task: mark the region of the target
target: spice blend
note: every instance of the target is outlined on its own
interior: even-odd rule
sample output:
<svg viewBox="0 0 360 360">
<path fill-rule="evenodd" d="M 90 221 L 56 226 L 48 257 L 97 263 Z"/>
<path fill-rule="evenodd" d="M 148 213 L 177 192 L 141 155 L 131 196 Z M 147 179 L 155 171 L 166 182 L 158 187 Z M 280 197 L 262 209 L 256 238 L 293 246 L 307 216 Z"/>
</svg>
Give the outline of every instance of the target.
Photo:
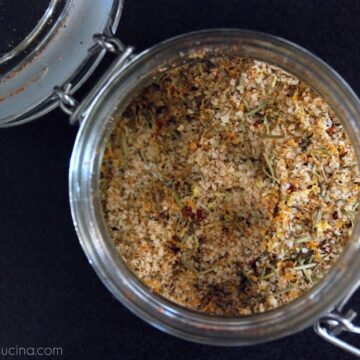
<svg viewBox="0 0 360 360">
<path fill-rule="evenodd" d="M 307 291 L 326 274 L 336 261 L 350 236 L 359 202 L 360 178 L 354 150 L 335 114 L 325 101 L 305 84 L 277 67 L 252 59 L 216 57 L 197 59 L 161 74 L 134 99 L 117 121 L 104 155 L 101 173 L 101 198 L 106 224 L 116 247 L 128 266 L 153 291 L 185 307 L 216 315 L 234 316 L 266 311 L 287 303 Z"/>
</svg>

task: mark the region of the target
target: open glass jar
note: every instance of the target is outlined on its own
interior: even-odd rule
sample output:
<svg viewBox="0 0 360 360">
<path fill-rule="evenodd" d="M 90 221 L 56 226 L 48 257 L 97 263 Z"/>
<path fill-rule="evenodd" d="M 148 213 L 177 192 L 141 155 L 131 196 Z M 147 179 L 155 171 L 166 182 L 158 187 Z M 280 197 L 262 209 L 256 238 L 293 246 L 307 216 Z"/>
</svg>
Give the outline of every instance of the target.
<svg viewBox="0 0 360 360">
<path fill-rule="evenodd" d="M 276 65 L 304 81 L 326 100 L 341 120 L 351 140 L 358 158 L 360 158 L 360 101 L 343 79 L 327 65 L 309 52 L 289 42 L 266 34 L 232 29 L 220 29 L 195 32 L 171 39 L 134 56 L 132 47 L 124 47 L 119 40 L 109 34 L 115 30 L 122 2 L 106 1 L 111 22 L 107 23 L 87 40 L 88 47 L 76 69 L 69 69 L 68 76 L 62 83 L 57 79 L 44 80 L 53 67 L 48 63 L 49 69 L 42 79 L 53 86 L 46 96 L 24 106 L 22 111 L 17 114 L 4 113 L 1 117 L 1 122 L 4 126 L 29 120 L 40 116 L 57 105 L 70 115 L 70 123 L 81 123 L 71 160 L 69 180 L 71 209 L 74 223 L 82 246 L 90 262 L 101 279 L 115 297 L 136 314 L 156 327 L 181 338 L 208 344 L 240 346 L 259 343 L 283 337 L 314 324 L 317 332 L 331 342 L 359 356 L 359 350 L 337 338 L 341 331 L 360 333 L 360 328 L 351 323 L 356 315 L 353 311 L 341 314 L 346 301 L 359 284 L 360 256 L 360 224 L 356 223 L 351 239 L 336 265 L 319 284 L 296 300 L 280 308 L 264 313 L 234 318 L 212 316 L 189 310 L 175 304 L 152 292 L 132 273 L 118 254 L 107 231 L 101 208 L 99 192 L 100 169 L 106 144 L 114 125 L 114 113 L 123 111 L 135 95 L 151 81 L 158 70 L 182 64 L 199 52 L 250 57 Z M 85 79 L 105 51 L 117 54 L 113 64 L 83 101 L 79 105 L 71 95 Z M 16 94 L 6 96 L 12 85 L 6 81 L 0 84 L 0 95 L 5 101 L 13 102 Z M 71 17 L 73 1 L 68 1 L 63 11 L 68 13 L 60 22 Z"/>
</svg>

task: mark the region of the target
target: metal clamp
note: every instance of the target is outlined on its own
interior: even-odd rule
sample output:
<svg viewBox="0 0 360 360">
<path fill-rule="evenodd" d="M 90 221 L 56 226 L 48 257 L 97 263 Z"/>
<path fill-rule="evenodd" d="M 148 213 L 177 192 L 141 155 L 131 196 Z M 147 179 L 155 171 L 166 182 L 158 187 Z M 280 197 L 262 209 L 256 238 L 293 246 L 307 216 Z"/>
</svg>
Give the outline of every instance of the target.
<svg viewBox="0 0 360 360">
<path fill-rule="evenodd" d="M 71 115 L 73 114 L 75 110 L 78 103 L 70 93 L 71 92 L 72 84 L 70 83 L 66 83 L 63 87 L 58 87 L 57 85 L 54 89 L 54 93 L 60 100 L 60 104 L 59 102 L 60 107 L 66 114 Z"/>
<path fill-rule="evenodd" d="M 94 103 L 111 84 L 114 79 L 119 75 L 124 67 L 133 57 L 133 52 L 134 48 L 130 46 L 124 46 L 121 41 L 107 32 L 106 34 L 96 34 L 93 36 L 95 44 L 91 51 L 98 51 L 99 47 L 104 50 L 116 54 L 115 60 L 113 62 L 87 95 L 70 116 L 70 124 L 81 123 L 85 115 L 91 110 Z"/>
<path fill-rule="evenodd" d="M 95 53 L 102 49 L 114 54 L 119 55 L 115 65 L 117 67 L 121 67 L 125 63 L 127 59 L 131 57 L 133 49 L 132 47 L 125 47 L 123 43 L 119 39 L 115 37 L 109 32 L 105 33 L 99 34 L 94 34 L 93 37 L 95 43 L 93 47 L 89 51 L 90 53 L 94 52 Z M 85 106 L 78 106 L 79 104 L 76 100 L 71 94 L 73 89 L 71 83 L 67 83 L 61 87 L 57 86 L 54 89 L 54 94 L 60 101 L 59 106 L 66 114 L 70 115 L 70 122 L 72 125 L 75 121 L 76 116 L 75 116 L 78 112 L 79 108 Z M 99 84 L 96 84 L 95 87 L 98 88 Z M 105 79 L 109 76 L 105 74 Z M 112 72 L 112 68 L 111 71 L 109 69 L 108 72 Z"/>
<path fill-rule="evenodd" d="M 123 43 L 117 38 L 112 35 L 104 34 L 94 34 L 93 38 L 97 45 L 109 52 L 113 53 L 118 54 L 124 51 L 125 47 Z"/>
<path fill-rule="evenodd" d="M 329 342 L 339 347 L 348 352 L 360 357 L 360 349 L 350 344 L 345 341 L 340 339 L 338 336 L 344 331 L 356 334 L 360 334 L 360 326 L 353 324 L 353 320 L 357 317 L 357 313 L 351 309 L 343 313 L 343 309 L 349 299 L 352 295 L 356 288 L 334 309 L 334 310 L 322 318 L 314 325 L 314 329 L 317 334 L 322 337 Z"/>
</svg>

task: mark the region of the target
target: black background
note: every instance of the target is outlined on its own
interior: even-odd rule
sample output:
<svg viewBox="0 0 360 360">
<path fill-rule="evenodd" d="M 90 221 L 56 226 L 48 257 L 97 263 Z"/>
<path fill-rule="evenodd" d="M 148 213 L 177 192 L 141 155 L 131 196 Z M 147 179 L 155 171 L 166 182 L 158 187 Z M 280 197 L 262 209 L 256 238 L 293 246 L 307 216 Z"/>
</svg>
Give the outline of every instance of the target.
<svg viewBox="0 0 360 360">
<path fill-rule="evenodd" d="M 68 202 L 68 165 L 78 127 L 69 126 L 66 115 L 57 110 L 39 120 L 25 125 L 0 131 L 0 315 L 0 346 L 63 346 L 63 358 L 70 359 L 217 359 L 221 360 L 242 359 L 350 359 L 354 358 L 318 338 L 311 329 L 271 343 L 243 348 L 225 348 L 200 345 L 177 339 L 154 329 L 133 315 L 112 297 L 97 277 L 83 254 L 73 227 Z M 126 43 L 134 45 L 141 50 L 169 37 L 192 30 L 215 27 L 234 27 L 258 30 L 284 37 L 309 49 L 330 64 L 347 80 L 356 92 L 360 93 L 360 1 L 356 0 L 181 0 L 126 0 L 117 35 Z M 22 18 L 32 15 L 22 13 L 16 1 L 13 9 L 19 13 L 17 26 L 21 28 Z M 360 311 L 360 296 L 352 298 L 351 306 Z M 352 337 L 353 342 L 360 344 L 359 338 Z M 106 69 L 106 63 L 98 71 Z"/>
</svg>

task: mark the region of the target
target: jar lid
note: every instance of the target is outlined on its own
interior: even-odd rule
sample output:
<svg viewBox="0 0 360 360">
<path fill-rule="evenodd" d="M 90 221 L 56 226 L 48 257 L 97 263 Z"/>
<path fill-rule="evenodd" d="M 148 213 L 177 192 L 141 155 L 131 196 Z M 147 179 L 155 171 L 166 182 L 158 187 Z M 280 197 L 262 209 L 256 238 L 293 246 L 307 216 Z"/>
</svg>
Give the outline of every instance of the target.
<svg viewBox="0 0 360 360">
<path fill-rule="evenodd" d="M 23 1 L 13 0 L 7 5 L 1 5 L 0 22 L 5 34 L 5 41 L 0 49 L 0 118 L 0 127 L 15 125 L 35 119 L 50 111 L 58 105 L 59 99 L 54 94 L 54 87 L 63 85 L 70 82 L 72 86 L 72 93 L 77 90 L 96 68 L 106 51 L 94 43 L 93 34 L 115 32 L 118 25 L 124 0 L 104 0 L 100 1 L 70 0 L 42 0 L 28 7 Z M 28 19 L 35 19 L 36 23 L 32 24 L 20 18 L 26 17 L 26 8 L 32 12 Z M 21 28 L 17 31 L 16 24 L 22 23 Z M 23 35 L 24 30 L 30 31 Z"/>
</svg>

